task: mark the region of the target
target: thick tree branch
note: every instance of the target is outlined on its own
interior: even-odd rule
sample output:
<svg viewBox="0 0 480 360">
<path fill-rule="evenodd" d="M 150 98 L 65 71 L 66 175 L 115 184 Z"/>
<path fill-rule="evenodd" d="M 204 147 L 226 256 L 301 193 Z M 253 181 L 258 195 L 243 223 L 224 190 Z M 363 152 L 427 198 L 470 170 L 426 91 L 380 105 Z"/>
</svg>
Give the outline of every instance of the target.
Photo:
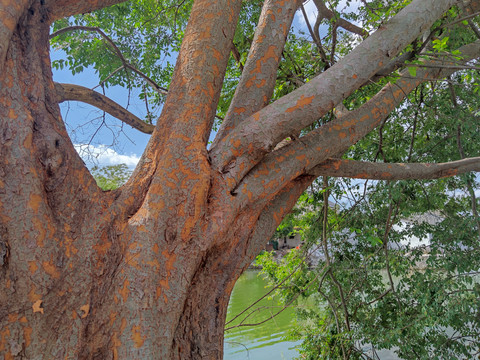
<svg viewBox="0 0 480 360">
<path fill-rule="evenodd" d="M 17 23 L 21 15 L 27 10 L 28 0 L 8 0 L 0 2 L 0 73 L 3 68 L 6 55 L 9 45 L 11 37 L 17 25 Z"/>
<path fill-rule="evenodd" d="M 193 142 L 201 140 L 206 144 L 214 118 L 222 84 L 222 80 L 224 75 L 232 45 L 232 41 L 240 8 L 241 1 L 237 0 L 232 4 L 222 1 L 213 3 L 208 1 L 197 1 L 193 7 L 178 58 L 167 98 L 163 110 L 161 119 L 157 122 L 157 126 L 173 126 L 177 129 L 173 132 L 178 136 L 182 133 Z M 189 126 L 185 126 L 184 121 L 188 121 Z"/>
<path fill-rule="evenodd" d="M 123 122 L 144 133 L 149 134 L 153 133 L 155 126 L 145 122 L 118 104 L 107 97 L 99 93 L 79 85 L 55 83 L 55 86 L 57 93 L 59 103 L 66 101 L 78 101 L 90 104 L 104 111 Z"/>
<path fill-rule="evenodd" d="M 281 2 L 273 0 L 265 0 L 260 18 L 243 72 L 226 116 L 215 138 L 214 144 L 218 143 L 223 138 L 242 121 L 267 105 L 273 93 L 276 81 L 277 70 L 288 33 L 298 4 L 297 0 Z"/>
<path fill-rule="evenodd" d="M 381 180 L 429 179 L 436 179 L 458 175 L 473 171 L 480 172 L 480 157 L 474 157 L 461 160 L 444 163 L 405 163 L 391 163 L 365 162 L 341 159 L 329 159 L 320 164 L 308 171 L 309 175 L 322 176 L 345 177 L 353 178 Z"/>
<path fill-rule="evenodd" d="M 405 65 L 405 62 L 412 59 L 415 55 L 415 53 L 413 52 L 407 52 L 403 54 L 390 61 L 387 65 L 380 69 L 372 78 L 367 81 L 370 82 L 375 82 L 382 78 L 391 74 L 398 69 Z"/>
<path fill-rule="evenodd" d="M 206 146 L 216 112 L 222 84 L 228 61 L 242 1 L 219 0 L 214 2 L 207 0 L 196 0 L 193 6 L 178 57 L 166 101 L 156 126 L 159 131 L 154 132 L 131 178 L 124 187 L 128 190 L 120 195 L 116 201 L 117 212 L 128 217 L 130 212 L 149 212 L 153 209 L 159 209 L 160 205 L 166 209 L 163 213 L 165 218 L 175 219 L 176 229 L 181 229 L 186 242 L 200 216 L 204 215 L 202 207 L 210 179 L 210 167 L 208 163 Z M 144 200 L 140 209 L 131 209 L 129 204 L 132 193 Z M 165 223 L 158 219 L 151 222 L 152 231 L 164 233 Z M 137 183 L 145 184 L 146 191 L 141 190 L 137 191 Z M 191 216 L 179 217 L 178 212 L 190 213 L 195 209 Z M 170 185 L 180 181 L 182 185 L 172 190 Z"/>
<path fill-rule="evenodd" d="M 50 13 L 50 21 L 52 22 L 62 18 L 79 14 L 88 13 L 97 10 L 120 3 L 124 2 L 126 0 L 86 0 L 82 1 L 74 0 L 45 0 L 45 6 L 49 9 Z"/>
<path fill-rule="evenodd" d="M 254 114 L 243 122 L 211 150 L 213 165 L 220 171 L 226 174 L 226 178 L 234 187 L 255 164 L 269 152 L 282 140 L 291 134 L 299 131 L 312 123 L 325 114 L 374 75 L 402 49 L 430 27 L 432 23 L 454 4 L 457 0 L 415 0 L 387 23 L 365 40 L 347 56 L 326 71 L 297 90 L 285 96 Z M 412 23 L 423 25 L 413 27 Z"/>
<path fill-rule="evenodd" d="M 316 176 L 302 176 L 286 185 L 265 207 L 261 212 L 248 249 L 248 253 L 252 259 L 255 256 L 262 250 L 265 245 L 265 241 L 270 237 L 274 230 L 278 227 L 285 216 L 290 212 L 300 196 L 314 180 Z"/>
<path fill-rule="evenodd" d="M 386 86 L 366 103 L 360 107 L 347 113 L 341 117 L 311 132 L 297 141 L 292 142 L 278 150 L 266 155 L 264 159 L 245 176 L 235 190 L 238 195 L 238 201 L 242 204 L 246 203 L 254 189 L 262 188 L 261 192 L 257 191 L 258 197 L 267 198 L 274 196 L 278 188 L 301 175 L 307 173 L 314 167 L 331 157 L 337 157 L 379 125 L 404 99 L 410 92 L 427 79 L 436 79 L 448 76 L 455 71 L 453 69 L 418 69 L 416 78 L 399 78 L 395 84 L 390 83 Z M 480 55 L 480 41 L 459 48 L 461 52 L 465 62 Z M 440 58 L 429 62 L 441 62 Z"/>
</svg>

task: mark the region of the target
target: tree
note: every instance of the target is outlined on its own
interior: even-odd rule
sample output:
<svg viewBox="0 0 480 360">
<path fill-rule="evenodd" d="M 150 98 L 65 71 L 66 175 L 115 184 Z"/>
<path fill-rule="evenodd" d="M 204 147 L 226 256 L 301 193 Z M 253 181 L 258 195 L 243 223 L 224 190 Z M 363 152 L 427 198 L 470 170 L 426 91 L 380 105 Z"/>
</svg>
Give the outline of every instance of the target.
<svg viewBox="0 0 480 360">
<path fill-rule="evenodd" d="M 131 174 L 131 172 L 125 164 L 121 164 L 117 165 L 112 165 L 101 167 L 95 166 L 92 170 L 92 174 L 96 181 L 99 187 L 104 190 L 113 190 L 118 188 L 123 185 L 127 181 Z"/>
<path fill-rule="evenodd" d="M 479 1 L 416 0 L 396 13 L 400 5 L 393 3 L 390 21 L 379 21 L 378 28 L 353 49 L 337 61 L 323 54 L 325 70 L 302 86 L 270 103 L 277 79 L 277 71 L 293 16 L 300 3 L 265 0 L 255 34 L 237 88 L 210 150 L 206 148 L 214 121 L 242 2 L 198 0 L 193 4 L 163 108 L 141 161 L 124 187 L 111 191 L 102 191 L 75 151 L 61 117 L 57 103 L 80 96 L 103 109 L 107 100 L 83 89 L 53 84 L 49 53 L 49 27 L 54 21 L 122 2 L 118 0 L 75 1 L 71 0 L 7 0 L 0 3 L 0 132 L 1 136 L 0 195 L 0 258 L 2 289 L 0 293 L 0 352 L 6 359 L 20 358 L 137 359 L 218 359 L 222 357 L 224 325 L 229 296 L 237 278 L 253 259 L 306 188 L 320 175 L 384 179 L 437 178 L 480 170 L 480 158 L 467 158 L 439 164 L 370 163 L 341 158 L 345 151 L 383 122 L 411 91 L 428 79 L 442 79 L 467 65 L 479 55 L 479 41 L 464 41 L 453 59 L 451 51 L 420 59 L 423 37 L 426 33 L 427 45 L 442 23 L 464 11 L 477 14 Z M 314 123 L 341 108 L 340 103 L 375 78 L 405 65 L 404 59 L 415 60 L 416 71 L 389 82 L 371 98 L 360 101 L 348 111 L 336 111 L 337 117 L 313 130 Z M 341 21 L 318 0 L 318 6 L 335 28 L 349 26 Z M 118 111 L 115 116 L 129 121 L 130 115 L 110 101 L 108 107 Z M 296 83 L 294 74 L 287 73 L 289 83 Z M 148 132 L 153 128 L 137 123 Z M 126 60 L 121 66 L 132 67 Z"/>
</svg>

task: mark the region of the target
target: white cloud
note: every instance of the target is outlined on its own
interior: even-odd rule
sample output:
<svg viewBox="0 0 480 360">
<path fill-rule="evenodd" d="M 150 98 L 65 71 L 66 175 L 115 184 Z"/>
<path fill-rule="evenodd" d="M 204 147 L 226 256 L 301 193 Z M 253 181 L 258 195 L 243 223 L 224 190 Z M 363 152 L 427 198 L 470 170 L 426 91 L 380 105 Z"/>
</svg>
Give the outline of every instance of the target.
<svg viewBox="0 0 480 360">
<path fill-rule="evenodd" d="M 313 1 L 309 0 L 309 1 L 303 4 L 306 13 L 309 21 L 312 27 L 315 23 L 317 16 L 318 12 L 316 7 Z M 301 11 L 302 10 L 298 10 L 296 14 L 298 21 L 302 28 L 302 30 L 307 31 L 306 24 L 304 17 Z"/>
<path fill-rule="evenodd" d="M 90 167 L 95 165 L 102 166 L 115 165 L 122 164 L 126 164 L 129 168 L 133 169 L 141 158 L 135 154 L 127 155 L 123 155 L 118 153 L 111 148 L 105 145 L 96 145 L 98 146 L 83 144 L 75 144 L 74 146 L 77 151 L 89 168 Z"/>
</svg>

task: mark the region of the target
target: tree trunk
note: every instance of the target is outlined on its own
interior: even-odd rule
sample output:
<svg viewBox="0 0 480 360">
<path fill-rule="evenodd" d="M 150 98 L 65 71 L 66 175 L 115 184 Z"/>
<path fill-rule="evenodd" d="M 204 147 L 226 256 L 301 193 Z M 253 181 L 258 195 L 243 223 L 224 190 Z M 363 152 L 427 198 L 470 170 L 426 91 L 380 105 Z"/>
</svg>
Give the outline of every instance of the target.
<svg viewBox="0 0 480 360">
<path fill-rule="evenodd" d="M 81 2 L 69 0 L 5 0 L 0 3 L 0 355 L 7 359 L 222 359 L 223 333 L 229 296 L 236 280 L 256 255 L 303 191 L 315 178 L 334 169 L 344 171 L 339 161 L 325 162 L 328 150 L 308 141 L 287 145 L 275 152 L 275 145 L 285 137 L 280 128 L 271 139 L 257 140 L 264 130 L 252 125 L 273 91 L 276 70 L 287 31 L 295 10 L 288 2 L 267 2 L 262 20 L 276 19 L 285 31 L 278 34 L 275 26 L 262 26 L 256 35 L 254 52 L 249 59 L 269 81 L 245 72 L 247 79 L 258 81 L 255 91 L 238 91 L 217 148 L 207 154 L 206 145 L 214 117 L 240 8 L 241 1 L 195 1 L 163 112 L 145 152 L 131 179 L 120 189 L 109 192 L 101 191 L 73 147 L 63 123 L 58 105 L 59 97 L 52 79 L 48 39 L 51 20 L 121 2 L 116 0 L 92 0 Z M 357 55 L 351 56 L 345 65 L 353 75 L 345 78 L 346 89 L 325 88 L 319 99 L 329 106 L 317 106 L 313 100 L 322 87 L 318 79 L 306 88 L 313 96 L 297 90 L 275 111 L 283 113 L 268 119 L 269 126 L 279 120 L 297 132 L 338 100 L 365 82 L 354 70 L 363 53 L 375 48 L 374 39 Z M 380 70 L 383 57 L 392 57 L 419 34 L 412 32 L 397 45 L 391 44 L 396 33 L 386 26 L 379 35 L 385 54 L 371 55 Z M 417 28 L 424 29 L 453 4 L 453 0 L 436 0 L 427 22 Z M 273 43 L 266 48 L 261 43 L 269 33 L 277 34 Z M 331 125 L 336 132 L 343 130 L 341 119 Z M 382 102 L 391 104 L 390 92 L 383 92 Z M 248 118 L 240 110 L 243 102 L 249 104 Z M 350 142 L 358 141 L 350 122 Z M 386 173 L 376 168 L 362 177 Z M 345 133 L 331 133 L 331 138 L 346 139 Z M 261 113 L 269 117 L 273 105 L 268 105 Z M 368 114 L 361 118 L 373 127 Z M 375 74 L 374 65 L 367 64 L 371 75 Z M 308 111 L 310 121 L 302 116 L 303 110 Z M 340 61 L 334 70 L 343 73 Z M 284 166 L 292 158 L 296 166 Z M 249 139 L 254 139 L 239 150 L 239 146 Z M 303 155 L 321 153 L 320 158 Z M 265 16 L 268 10 L 278 16 Z M 355 169 L 350 176 L 359 175 Z"/>
<path fill-rule="evenodd" d="M 149 145 L 145 157 L 160 157 L 158 147 L 163 151 L 159 167 L 146 170 L 148 179 L 112 192 L 101 191 L 74 150 L 61 119 L 51 72 L 48 50 L 48 14 L 40 2 L 33 2 L 12 34 L 0 79 L 1 149 L 0 180 L 0 256 L 2 290 L 0 294 L 0 354 L 6 359 L 22 358 L 69 359 L 221 359 L 223 352 L 223 331 L 229 297 L 236 280 L 263 245 L 263 238 L 252 246 L 261 207 L 238 212 L 230 204 L 232 196 L 226 189 L 223 178 L 210 169 L 205 152 L 195 149 L 194 156 L 183 153 L 174 158 L 185 156 L 193 169 L 179 170 L 168 155 L 168 146 Z M 278 223 L 279 218 L 268 226 L 270 233 Z M 131 194 L 142 194 L 141 201 Z M 172 137 L 166 143 L 179 141 Z"/>
</svg>

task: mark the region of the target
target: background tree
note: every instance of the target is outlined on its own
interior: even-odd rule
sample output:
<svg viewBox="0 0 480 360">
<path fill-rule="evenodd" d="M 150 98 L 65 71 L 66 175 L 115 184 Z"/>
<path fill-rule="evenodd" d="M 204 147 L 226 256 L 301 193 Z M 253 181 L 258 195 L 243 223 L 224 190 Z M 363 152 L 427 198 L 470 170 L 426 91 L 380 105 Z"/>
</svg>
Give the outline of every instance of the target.
<svg viewBox="0 0 480 360">
<path fill-rule="evenodd" d="M 131 172 L 125 164 L 120 164 L 118 165 L 113 165 L 101 167 L 96 166 L 92 168 L 92 174 L 96 181 L 98 186 L 103 190 L 114 190 L 122 186 L 127 181 L 131 174 Z"/>
<path fill-rule="evenodd" d="M 388 10 L 375 20 L 377 2 L 360 2 L 356 13 L 343 17 L 320 1 L 316 4 L 322 19 L 329 22 L 328 49 L 318 34 L 318 26 L 312 27 L 313 48 L 294 34 L 287 37 L 298 3 L 266 0 L 260 9 L 259 2 L 194 1 L 185 27 L 189 3 L 161 4 L 144 1 L 128 2 L 103 11 L 105 7 L 122 2 L 115 0 L 74 1 L 70 0 L 7 0 L 0 3 L 0 159 L 0 233 L 1 237 L 0 354 L 6 358 L 130 358 L 169 359 L 222 358 L 225 313 L 233 285 L 301 195 L 317 176 L 340 176 L 385 179 L 439 178 L 479 170 L 480 162 L 473 152 L 440 164 L 411 163 L 374 163 L 342 158 L 348 149 L 382 123 L 416 87 L 428 80 L 444 78 L 466 68 L 474 68 L 479 46 L 472 34 L 449 45 L 442 32 L 460 20 L 471 21 L 479 6 L 477 1 L 438 0 L 382 3 Z M 60 114 L 58 102 L 76 99 L 88 102 L 153 135 L 132 177 L 118 190 L 103 192 L 97 185 L 72 146 Z M 144 122 L 91 89 L 53 83 L 49 53 L 49 28 L 57 20 L 54 37 L 105 25 L 106 29 L 93 29 L 97 35 L 73 43 L 79 57 L 66 58 L 75 72 L 82 70 L 83 62 L 95 63 L 104 84 L 111 81 L 131 87 L 146 86 L 142 96 L 151 96 L 164 107 L 153 128 L 150 115 Z M 174 49 L 179 48 L 175 67 L 157 69 L 158 49 Z M 408 59 L 417 71 L 405 70 L 396 79 L 382 78 L 404 64 Z M 212 145 L 207 151 L 208 138 L 219 116 L 223 119 Z M 374 95 L 361 90 L 378 79 L 383 79 Z M 340 48 L 341 28 L 356 34 Z M 362 14 L 370 14 L 363 30 L 351 22 L 361 19 Z M 311 54 L 312 65 L 303 67 L 301 53 Z M 443 50 L 432 54 L 422 52 L 430 44 Z M 144 40 L 146 45 L 135 50 L 133 40 Z M 247 24 L 259 11 L 258 26 Z M 156 20 L 165 18 L 166 34 Z M 81 50 L 90 45 L 92 58 Z M 231 95 L 236 75 L 239 84 Z M 112 26 L 133 24 L 121 30 Z M 111 40 L 117 34 L 124 44 Z M 142 14 L 154 15 L 142 22 Z M 60 29 L 68 24 L 79 28 Z M 101 12 L 77 17 L 96 10 Z"/>
</svg>

